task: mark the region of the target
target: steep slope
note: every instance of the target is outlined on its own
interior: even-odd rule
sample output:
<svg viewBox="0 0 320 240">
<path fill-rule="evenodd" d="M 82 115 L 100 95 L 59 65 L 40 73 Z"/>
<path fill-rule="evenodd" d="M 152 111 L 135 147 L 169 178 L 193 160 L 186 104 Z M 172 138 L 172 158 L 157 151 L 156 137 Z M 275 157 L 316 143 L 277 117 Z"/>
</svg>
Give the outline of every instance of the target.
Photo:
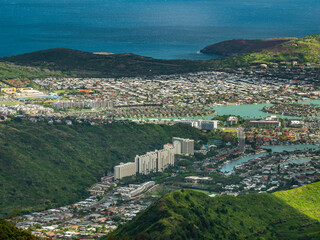
<svg viewBox="0 0 320 240">
<path fill-rule="evenodd" d="M 116 237 L 120 237 L 127 236 L 131 239 L 319 239 L 320 235 L 320 222 L 307 216 L 300 212 L 301 207 L 293 204 L 290 205 L 286 202 L 302 202 L 308 205 L 310 201 L 304 196 L 318 197 L 314 189 L 320 190 L 320 182 L 313 184 L 311 191 L 310 188 L 302 188 L 295 190 L 298 192 L 303 192 L 303 194 L 295 194 L 291 195 L 289 191 L 285 198 L 278 198 L 279 193 L 273 194 L 251 194 L 237 197 L 227 196 L 220 196 L 212 198 L 204 194 L 195 191 L 189 190 L 176 191 L 169 194 L 152 205 L 133 220 L 116 230 L 113 234 Z M 315 210 L 319 215 L 319 210 L 317 207 Z"/>
<path fill-rule="evenodd" d="M 206 54 L 214 54 L 222 56 L 229 56 L 242 53 L 247 53 L 273 47 L 282 43 L 296 39 L 297 38 L 277 38 L 273 39 L 240 39 L 224 41 L 211 45 L 208 46 L 201 50 L 199 51 Z"/>
<path fill-rule="evenodd" d="M 261 50 L 256 52 L 236 55 L 231 57 L 227 57 L 215 60 L 210 61 L 212 67 L 216 69 L 220 69 L 231 68 L 233 69 L 241 67 L 242 68 L 246 68 L 256 64 L 264 63 L 269 64 L 273 63 L 286 62 L 290 62 L 297 61 L 298 64 L 311 63 L 320 63 L 320 35 L 312 35 L 304 38 L 299 39 L 290 41 L 277 45 L 273 47 Z"/>
<path fill-rule="evenodd" d="M 37 238 L 31 235 L 29 232 L 18 229 L 18 228 L 2 219 L 0 219 L 0 239 L 7 240 L 36 240 Z"/>
<path fill-rule="evenodd" d="M 114 77 L 137 76 L 154 75 L 180 73 L 199 71 L 203 68 L 201 65 L 202 61 L 180 60 L 159 60 L 148 57 L 145 57 L 132 54 L 115 54 L 109 55 L 97 54 L 76 50 L 59 48 L 61 49 L 52 49 L 13 56 L 0 58 L 0 62 L 3 61 L 10 62 L 18 65 L 27 66 L 38 67 L 42 69 L 49 69 L 55 71 L 60 71 L 71 76 L 86 77 Z"/>
<path fill-rule="evenodd" d="M 296 209 L 300 212 L 310 217 L 319 221 L 320 221 L 320 182 L 312 184 L 310 184 L 294 189 L 286 191 L 282 191 L 273 193 L 277 198 L 281 199 L 287 203 L 289 205 Z"/>
<path fill-rule="evenodd" d="M 87 188 L 97 181 L 108 171 L 112 170 L 113 166 L 121 162 L 133 161 L 135 154 L 141 154 L 147 151 L 162 148 L 162 144 L 169 142 L 173 136 L 189 137 L 196 139 L 202 138 L 201 132 L 189 126 L 143 125 L 139 125 L 131 123 L 116 123 L 105 125 L 96 125 L 92 126 L 82 125 L 67 126 L 63 125 L 51 125 L 43 123 L 18 122 L 6 122 L 0 124 L 0 215 L 7 216 L 15 209 L 20 209 L 25 212 L 58 205 L 68 204 L 88 195 Z"/>
</svg>

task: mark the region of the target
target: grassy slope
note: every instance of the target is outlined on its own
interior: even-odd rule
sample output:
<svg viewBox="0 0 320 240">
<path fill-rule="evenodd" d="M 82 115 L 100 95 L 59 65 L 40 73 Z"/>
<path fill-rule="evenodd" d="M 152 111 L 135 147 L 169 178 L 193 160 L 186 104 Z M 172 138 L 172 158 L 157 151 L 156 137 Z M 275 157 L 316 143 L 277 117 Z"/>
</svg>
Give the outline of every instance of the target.
<svg viewBox="0 0 320 240">
<path fill-rule="evenodd" d="M 317 183 L 309 184 L 298 188 L 286 191 L 282 191 L 273 193 L 277 198 L 281 199 L 291 206 L 296 209 L 300 212 L 310 217 L 319 221 L 320 221 L 320 182 Z"/>
<path fill-rule="evenodd" d="M 57 71 L 51 71 L 47 69 L 42 69 L 35 67 L 31 67 L 21 66 L 10 63 L 8 63 L 0 62 L 0 80 L 21 79 L 31 79 L 45 77 L 50 77 L 54 76 L 58 77 L 63 75 L 61 72 Z M 10 80 L 8 83 L 10 84 Z"/>
<path fill-rule="evenodd" d="M 144 125 L 115 123 L 107 125 L 95 126 L 73 125 L 74 126 L 59 125 L 53 126 L 43 123 L 21 122 L 23 123 L 8 122 L 0 124 L 0 215 L 4 216 L 16 209 L 31 210 L 63 204 L 67 204 L 87 195 L 87 188 L 99 180 L 104 173 L 118 163 L 132 161 L 135 155 L 144 153 L 149 150 L 162 148 L 162 144 L 169 142 L 173 136 L 189 137 L 196 139 L 201 138 L 200 132 L 193 128 L 184 125 L 166 126 L 148 124 Z"/>
<path fill-rule="evenodd" d="M 251 194 L 237 197 L 227 196 L 219 196 L 212 199 L 206 195 L 192 190 L 178 191 L 171 193 L 158 201 L 139 215 L 132 221 L 124 225 L 114 232 L 115 236 L 129 236 L 130 239 L 143 239 L 173 239 L 273 239 L 319 239 L 320 233 L 320 225 L 319 221 L 310 218 L 299 211 L 311 202 L 304 197 L 307 196 L 318 198 L 317 194 L 320 188 L 320 183 L 316 183 L 310 189 L 308 187 L 296 190 L 299 194 L 286 193 L 286 198 L 279 198 L 278 194 Z M 315 208 L 313 214 L 319 214 L 319 208 Z M 292 204 L 300 202 L 303 198 L 304 205 L 296 204 Z"/>
<path fill-rule="evenodd" d="M 0 239 L 7 240 L 36 240 L 37 238 L 31 235 L 29 232 L 18 229 L 18 228 L 2 219 L 0 219 Z"/>
<path fill-rule="evenodd" d="M 217 68 L 229 68 L 248 67 L 255 64 L 260 63 L 278 63 L 284 61 L 289 62 L 296 61 L 300 64 L 307 63 L 315 63 L 320 62 L 320 35 L 312 35 L 304 38 L 299 39 L 290 41 L 273 47 L 252 53 L 242 54 L 230 57 L 223 58 L 216 60 L 210 61 L 212 67 Z"/>
</svg>

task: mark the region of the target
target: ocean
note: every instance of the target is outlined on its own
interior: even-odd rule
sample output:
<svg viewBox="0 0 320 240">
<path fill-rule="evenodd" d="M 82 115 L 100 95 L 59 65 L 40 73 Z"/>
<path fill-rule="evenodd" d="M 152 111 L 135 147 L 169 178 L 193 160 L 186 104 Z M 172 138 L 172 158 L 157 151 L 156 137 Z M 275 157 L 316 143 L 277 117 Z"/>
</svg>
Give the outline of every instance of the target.
<svg viewBox="0 0 320 240">
<path fill-rule="evenodd" d="M 208 59 L 217 57 L 200 54 L 199 50 L 210 44 L 225 40 L 244 38 L 302 37 L 312 34 L 320 34 L 320 0 L 270 0 L 266 1 L 250 0 L 110 0 L 0 0 L 0 56 L 5 56 L 52 48 L 69 48 L 95 52 L 132 53 L 162 59 Z"/>
</svg>

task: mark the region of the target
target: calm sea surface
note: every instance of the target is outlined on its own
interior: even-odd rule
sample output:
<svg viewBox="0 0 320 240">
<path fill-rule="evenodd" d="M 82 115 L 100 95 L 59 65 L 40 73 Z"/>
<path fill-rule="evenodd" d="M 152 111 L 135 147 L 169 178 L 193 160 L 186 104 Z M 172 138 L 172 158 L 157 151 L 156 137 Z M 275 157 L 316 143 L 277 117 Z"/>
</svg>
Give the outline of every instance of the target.
<svg viewBox="0 0 320 240">
<path fill-rule="evenodd" d="M 91 51 L 103 51 L 117 53 L 130 52 L 156 58 L 173 59 L 177 58 L 194 59 L 207 59 L 211 57 L 196 53 L 202 48 L 210 44 L 229 39 L 246 38 L 284 37 L 288 36 L 301 37 L 308 35 L 320 33 L 320 0 L 270 0 L 266 1 L 246 0 L 128 0 L 0 0 L 0 56 L 4 56 L 51 48 L 63 47 Z"/>
</svg>

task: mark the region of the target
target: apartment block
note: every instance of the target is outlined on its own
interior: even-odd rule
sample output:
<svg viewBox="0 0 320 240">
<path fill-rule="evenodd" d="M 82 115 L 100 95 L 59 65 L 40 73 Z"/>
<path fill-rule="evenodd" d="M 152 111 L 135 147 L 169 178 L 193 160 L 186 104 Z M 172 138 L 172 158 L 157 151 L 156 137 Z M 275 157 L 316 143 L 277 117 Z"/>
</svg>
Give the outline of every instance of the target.
<svg viewBox="0 0 320 240">
<path fill-rule="evenodd" d="M 129 162 L 127 163 L 120 163 L 120 165 L 115 166 L 114 169 L 114 176 L 115 180 L 117 180 L 121 179 L 125 177 L 136 175 L 136 163 L 134 162 Z"/>
<path fill-rule="evenodd" d="M 178 151 L 180 150 L 180 151 L 180 153 L 178 153 L 176 154 L 189 155 L 193 155 L 194 153 L 194 140 L 188 139 L 186 139 L 174 137 L 172 141 L 173 141 L 173 145 L 177 147 Z M 181 148 L 181 151 L 180 149 L 178 148 Z"/>
<path fill-rule="evenodd" d="M 156 172 L 157 170 L 157 160 L 158 156 L 157 152 L 148 152 L 148 153 L 138 156 L 138 155 L 135 157 L 136 171 L 141 174 L 148 174 L 151 172 Z"/>
</svg>

